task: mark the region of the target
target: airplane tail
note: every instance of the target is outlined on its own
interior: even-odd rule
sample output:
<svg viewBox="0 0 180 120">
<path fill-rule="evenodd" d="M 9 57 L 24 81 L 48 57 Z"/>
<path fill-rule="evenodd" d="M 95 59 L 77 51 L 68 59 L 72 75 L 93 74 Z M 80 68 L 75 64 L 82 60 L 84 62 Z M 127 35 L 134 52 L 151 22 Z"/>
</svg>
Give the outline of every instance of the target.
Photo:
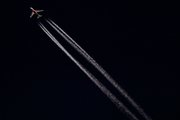
<svg viewBox="0 0 180 120">
<path fill-rule="evenodd" d="M 42 16 L 42 15 L 38 15 L 37 18 L 43 17 Z"/>
</svg>

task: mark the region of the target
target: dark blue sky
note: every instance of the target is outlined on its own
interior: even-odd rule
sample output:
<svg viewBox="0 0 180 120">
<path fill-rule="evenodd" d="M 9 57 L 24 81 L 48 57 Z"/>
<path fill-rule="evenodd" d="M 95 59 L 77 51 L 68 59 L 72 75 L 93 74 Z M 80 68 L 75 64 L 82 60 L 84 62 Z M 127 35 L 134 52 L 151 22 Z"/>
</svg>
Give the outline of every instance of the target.
<svg viewBox="0 0 180 120">
<path fill-rule="evenodd" d="M 115 79 L 144 110 L 152 119 L 157 120 L 164 119 L 179 120 L 180 116 L 178 110 L 180 103 L 179 92 L 178 65 L 179 55 L 178 40 L 177 36 L 179 23 L 177 13 L 177 4 L 172 2 L 162 2 L 142 1 L 136 2 L 128 1 L 124 2 L 106 1 L 87 1 L 80 0 L 72 1 L 68 0 L 60 1 L 55 0 L 39 1 L 30 1 L 26 1 L 8 2 L 4 3 L 1 18 L 3 21 L 1 26 L 2 30 L 0 66 L 1 70 L 0 81 L 0 89 L 1 93 L 0 106 L 0 119 L 5 120 L 24 120 L 55 119 L 70 120 L 74 119 L 83 120 L 90 120 L 94 119 L 113 120 L 128 119 L 95 85 L 48 37 L 40 28 L 35 17 L 29 20 L 30 11 L 29 7 L 36 9 L 44 9 L 45 11 L 41 13 L 44 18 L 50 18 L 56 23 L 65 31 L 83 48 Z M 82 57 L 60 36 L 41 18 L 40 20 L 53 34 L 66 49 L 91 72 L 131 110 L 141 119 L 143 119 L 125 99 L 107 82 L 105 78 Z"/>
</svg>

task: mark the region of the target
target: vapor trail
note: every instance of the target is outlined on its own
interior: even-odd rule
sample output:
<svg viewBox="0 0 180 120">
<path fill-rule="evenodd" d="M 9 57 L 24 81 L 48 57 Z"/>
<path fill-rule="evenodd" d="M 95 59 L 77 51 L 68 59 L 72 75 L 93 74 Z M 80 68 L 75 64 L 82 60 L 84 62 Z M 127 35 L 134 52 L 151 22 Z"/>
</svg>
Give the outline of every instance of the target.
<svg viewBox="0 0 180 120">
<path fill-rule="evenodd" d="M 98 86 L 103 93 L 119 108 L 126 116 L 133 120 L 138 120 L 135 115 L 128 110 L 128 108 L 123 105 L 124 104 L 120 102 L 106 87 L 97 79 L 85 68 L 67 51 L 57 40 L 45 27 L 42 23 L 39 22 L 38 24 L 41 28 L 51 39 L 64 53 L 65 51 L 65 53 L 79 68 L 94 82 L 96 86 Z"/>
<path fill-rule="evenodd" d="M 69 44 L 77 50 L 80 54 L 86 58 L 86 60 L 90 62 L 96 69 L 100 71 L 101 75 L 102 73 L 106 79 L 119 91 L 122 95 L 123 96 L 128 100 L 135 109 L 147 120 L 151 120 L 151 119 L 143 110 L 127 93 L 119 84 L 118 86 L 118 83 L 105 71 L 93 58 L 82 48 L 66 33 L 56 24 L 51 20 L 49 18 L 49 21 L 45 19 L 49 24 L 52 27 L 66 40 Z"/>
</svg>

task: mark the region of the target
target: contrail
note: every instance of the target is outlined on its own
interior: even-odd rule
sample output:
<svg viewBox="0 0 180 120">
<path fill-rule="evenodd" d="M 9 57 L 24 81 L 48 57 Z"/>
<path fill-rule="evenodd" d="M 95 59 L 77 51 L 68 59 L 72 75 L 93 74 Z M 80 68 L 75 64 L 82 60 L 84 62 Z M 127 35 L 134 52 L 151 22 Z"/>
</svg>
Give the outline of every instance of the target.
<svg viewBox="0 0 180 120">
<path fill-rule="evenodd" d="M 104 85 L 97 79 L 85 68 L 67 51 L 57 40 L 45 27 L 42 23 L 39 22 L 38 24 L 41 28 L 51 39 L 69 58 L 85 73 L 95 84 L 95 85 L 99 87 L 102 92 L 115 104 L 126 116 L 133 120 L 138 120 L 138 118 L 129 110 L 128 109 L 128 108 L 123 105 L 123 103 L 118 100 Z"/>
<path fill-rule="evenodd" d="M 143 110 L 127 93 L 119 84 L 118 86 L 118 83 L 105 71 L 93 58 L 82 48 L 66 33 L 56 24 L 51 20 L 49 18 L 49 21 L 45 19 L 49 24 L 50 25 L 71 45 L 73 47 L 83 56 L 87 59 L 86 60 L 90 62 L 96 69 L 100 71 L 101 75 L 102 73 L 106 79 L 119 91 L 122 95 L 123 96 L 128 100 L 135 109 L 147 120 L 152 120 Z"/>
</svg>

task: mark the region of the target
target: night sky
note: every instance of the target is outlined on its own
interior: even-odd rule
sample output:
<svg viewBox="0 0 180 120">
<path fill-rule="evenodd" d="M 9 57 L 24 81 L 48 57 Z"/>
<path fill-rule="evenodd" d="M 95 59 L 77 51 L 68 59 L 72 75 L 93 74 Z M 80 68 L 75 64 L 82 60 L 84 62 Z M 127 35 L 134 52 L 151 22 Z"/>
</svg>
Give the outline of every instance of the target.
<svg viewBox="0 0 180 120">
<path fill-rule="evenodd" d="M 160 1 L 156 2 L 150 1 L 133 1 L 129 0 L 125 2 L 121 1 L 95 0 L 96 1 L 84 0 L 46 0 L 42 1 L 38 0 L 29 0 L 23 1 L 17 0 L 16 2 L 7 1 L 1 4 L 1 17 L 2 23 L 1 28 L 0 55 L 0 66 L 1 70 L 0 79 L 0 120 L 39 120 L 43 119 L 56 120 L 128 120 L 128 117 L 121 112 L 108 98 L 51 40 L 41 29 L 37 23 L 39 21 L 48 28 L 48 29 L 69 52 L 94 75 L 126 106 L 141 120 L 145 120 L 143 118 L 109 82 L 73 48 L 58 34 L 47 24 L 44 18 L 48 18 L 52 20 L 57 24 L 68 34 L 92 57 L 96 60 L 143 109 L 153 120 L 161 120 L 165 119 L 172 120 L 179 120 L 180 83 L 178 78 L 179 69 L 178 65 L 179 59 L 179 40 L 177 36 L 179 32 L 179 21 L 178 4 L 172 1 Z M 41 13 L 43 17 L 37 20 L 35 15 L 31 20 L 29 17 L 31 13 L 30 7 L 45 11 Z"/>
</svg>

